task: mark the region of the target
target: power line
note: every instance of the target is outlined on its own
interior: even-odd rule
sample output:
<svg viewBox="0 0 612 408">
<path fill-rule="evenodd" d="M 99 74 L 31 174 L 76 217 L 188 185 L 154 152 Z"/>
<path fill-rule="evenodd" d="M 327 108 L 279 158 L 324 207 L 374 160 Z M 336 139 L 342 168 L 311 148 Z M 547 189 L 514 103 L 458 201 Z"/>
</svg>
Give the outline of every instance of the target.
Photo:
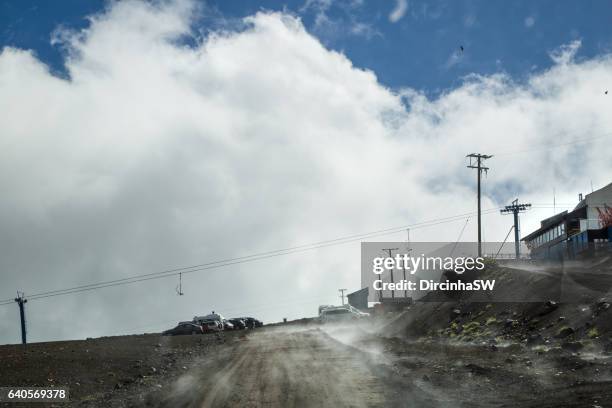
<svg viewBox="0 0 612 408">
<path fill-rule="evenodd" d="M 495 153 L 495 157 L 535 152 L 539 151 L 543 151 L 584 143 L 590 143 L 597 140 L 603 139 L 607 137 L 611 137 L 612 133 L 608 133 L 599 136 L 587 138 L 571 140 L 563 143 L 553 144 L 548 143 L 533 147 L 528 149 L 524 149 L 515 151 Z"/>
<path fill-rule="evenodd" d="M 497 252 L 494 258 L 495 259 L 496 259 L 506 242 L 510 234 L 514 228 L 514 224 L 513 226 L 511 226 L 504 240 L 500 246 L 500 247 Z"/>
<path fill-rule="evenodd" d="M 113 281 L 104 282 L 76 287 L 40 293 L 33 295 L 30 299 L 40 299 L 50 297 L 82 292 L 104 288 L 145 281 L 170 277 L 178 275 L 177 271 L 187 269 L 185 268 L 172 270 L 120 279 Z M 181 273 L 188 273 L 211 269 L 248 262 L 305 251 L 333 245 L 337 245 L 356 241 L 366 236 L 332 244 L 315 246 L 298 250 L 243 260 L 214 265 L 188 270 Z M 443 223 L 456 221 L 462 218 L 450 217 L 441 221 L 415 226 L 419 228 L 442 224 Z M 7 302 L 0 302 L 0 305 L 10 304 L 11 300 Z M 368 235 L 368 237 L 373 237 L 383 235 L 382 233 L 375 235 Z M 490 209 L 485 212 L 490 213 L 498 209 Z M 398 233 L 404 231 L 391 231 L 390 233 Z M 384 235 L 388 235 L 389 233 L 384 233 Z"/>
<path fill-rule="evenodd" d="M 449 256 L 453 257 L 452 256 L 461 238 L 466 227 L 469 222 L 470 218 L 468 217 L 466 220 L 465 224 L 463 226 L 457 239 Z"/>
<path fill-rule="evenodd" d="M 63 289 L 41 292 L 29 295 L 29 299 L 33 300 L 82 292 L 122 285 L 175 276 L 179 274 L 185 274 L 265 259 L 322 248 L 329 246 L 344 244 L 364 239 L 403 232 L 408 228 L 423 228 L 460 220 L 467 216 L 475 214 L 471 212 L 457 215 L 429 220 L 413 224 L 379 230 L 361 234 L 354 234 L 334 239 L 299 245 L 282 249 L 264 252 L 205 263 L 184 267 L 171 269 L 112 280 L 77 286 Z M 12 298 L 0 301 L 0 306 L 14 303 Z M 487 209 L 485 213 L 495 212 L 501 207 Z"/>
</svg>

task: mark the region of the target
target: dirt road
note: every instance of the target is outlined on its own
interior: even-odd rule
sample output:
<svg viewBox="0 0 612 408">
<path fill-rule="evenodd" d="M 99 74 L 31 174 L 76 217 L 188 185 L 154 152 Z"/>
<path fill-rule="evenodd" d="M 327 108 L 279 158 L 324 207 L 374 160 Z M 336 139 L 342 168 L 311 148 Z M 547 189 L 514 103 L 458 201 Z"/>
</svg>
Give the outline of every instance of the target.
<svg viewBox="0 0 612 408">
<path fill-rule="evenodd" d="M 161 389 L 144 405 L 162 407 L 260 407 L 456 407 L 540 407 L 544 406 L 607 407 L 612 402 L 609 357 L 588 361 L 569 354 L 549 356 L 528 351 L 517 346 L 492 350 L 487 347 L 449 345 L 405 342 L 398 339 L 385 339 L 356 328 L 311 327 L 293 328 L 286 327 L 264 329 L 225 344 L 218 354 L 201 360 L 195 367 L 172 384 Z"/>
<path fill-rule="evenodd" d="M 320 330 L 280 330 L 270 329 L 244 337 L 238 343 L 223 350 L 219 357 L 202 361 L 201 366 L 178 380 L 170 394 L 161 402 L 161 406 L 226 407 L 263 406 L 286 407 L 296 406 L 337 407 L 341 406 L 364 407 L 385 405 L 385 388 L 369 357 L 363 353 L 340 344 Z"/>
</svg>

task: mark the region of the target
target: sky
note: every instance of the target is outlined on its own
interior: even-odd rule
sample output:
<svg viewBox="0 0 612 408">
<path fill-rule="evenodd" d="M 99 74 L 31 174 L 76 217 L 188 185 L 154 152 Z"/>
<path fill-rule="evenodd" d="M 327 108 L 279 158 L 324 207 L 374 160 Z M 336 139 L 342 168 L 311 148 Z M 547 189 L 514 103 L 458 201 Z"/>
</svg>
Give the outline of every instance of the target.
<svg viewBox="0 0 612 408">
<path fill-rule="evenodd" d="M 612 64 L 609 2 L 592 2 L 588 8 L 574 2 L 404 1 L 199 2 L 186 0 L 159 1 L 65 2 L 0 2 L 0 187 L 4 194 L 0 206 L 0 300 L 11 300 L 17 289 L 32 294 L 211 262 L 392 228 L 391 234 L 370 236 L 371 240 L 406 241 L 408 225 L 412 241 L 452 241 L 475 239 L 475 175 L 464 155 L 474 152 L 492 154 L 483 187 L 484 239 L 502 241 L 513 221 L 497 211 L 516 197 L 535 206 L 520 218 L 524 235 L 537 227 L 541 219 L 577 205 L 577 196 L 612 182 L 612 163 L 606 148 L 612 140 L 612 93 Z M 253 315 L 267 322 L 315 315 L 319 304 L 339 303 L 338 288 L 357 290 L 360 285 L 360 240 L 184 274 L 182 296 L 176 295 L 177 276 L 35 300 L 27 304 L 29 338 L 41 341 L 160 330 L 213 310 L 229 315 Z M 19 342 L 17 306 L 0 304 L 0 343 Z M 419 222 L 470 213 L 445 223 L 418 227 Z"/>
</svg>

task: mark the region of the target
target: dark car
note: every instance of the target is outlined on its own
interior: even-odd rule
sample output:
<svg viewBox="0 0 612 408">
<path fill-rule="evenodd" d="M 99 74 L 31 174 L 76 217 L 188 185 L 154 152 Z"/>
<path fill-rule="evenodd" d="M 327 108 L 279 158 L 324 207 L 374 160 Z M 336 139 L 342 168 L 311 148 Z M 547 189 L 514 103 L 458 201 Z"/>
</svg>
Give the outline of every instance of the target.
<svg viewBox="0 0 612 408">
<path fill-rule="evenodd" d="M 203 334 L 203 330 L 201 326 L 190 322 L 180 322 L 175 328 L 164 331 L 161 335 L 180 335 L 199 334 Z"/>
<path fill-rule="evenodd" d="M 234 325 L 234 329 L 237 330 L 242 330 L 247 328 L 246 324 L 245 324 L 244 320 L 243 320 L 239 318 L 233 318 L 228 320 Z"/>
<path fill-rule="evenodd" d="M 244 320 L 247 327 L 247 328 L 252 329 L 254 328 L 263 326 L 263 323 L 260 321 L 252 317 L 245 317 L 241 319 Z"/>
<path fill-rule="evenodd" d="M 242 317 L 241 319 L 243 320 L 245 324 L 248 329 L 252 329 L 255 328 L 255 324 L 254 320 L 256 319 L 249 317 Z"/>
</svg>

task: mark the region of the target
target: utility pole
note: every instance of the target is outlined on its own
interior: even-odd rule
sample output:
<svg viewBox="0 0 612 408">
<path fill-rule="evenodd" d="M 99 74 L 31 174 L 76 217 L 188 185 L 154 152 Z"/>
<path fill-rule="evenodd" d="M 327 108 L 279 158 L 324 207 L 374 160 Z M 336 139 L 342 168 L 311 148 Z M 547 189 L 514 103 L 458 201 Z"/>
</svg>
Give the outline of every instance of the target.
<svg viewBox="0 0 612 408">
<path fill-rule="evenodd" d="M 466 156 L 470 159 L 470 164 L 466 167 L 470 168 L 477 169 L 477 201 L 478 223 L 478 257 L 482 257 L 482 246 L 481 213 L 481 175 L 483 171 L 486 173 L 488 172 L 489 168 L 482 165 L 484 161 L 494 156 L 477 153 L 472 153 Z"/>
<path fill-rule="evenodd" d="M 399 248 L 386 248 L 388 249 L 383 249 L 383 251 L 387 251 L 390 259 L 391 257 L 392 259 L 392 251 L 399 250 Z M 390 273 L 391 283 L 394 283 L 394 278 L 393 269 L 391 269 Z M 380 299 L 382 302 L 382 289 L 380 292 Z M 394 298 L 394 290 L 392 290 L 391 293 L 392 298 Z"/>
<path fill-rule="evenodd" d="M 179 273 L 179 284 L 176 289 L 176 291 L 179 296 L 183 296 L 184 294 L 184 292 L 182 290 L 182 273 L 183 272 Z"/>
<path fill-rule="evenodd" d="M 514 216 L 514 221 L 515 243 L 515 251 L 516 259 L 520 259 L 520 241 L 519 222 L 519 218 L 518 214 L 525 211 L 532 206 L 530 203 L 522 204 L 518 204 L 518 198 L 512 202 L 512 205 L 507 206 L 506 205 L 504 209 L 500 210 L 500 214 L 507 214 L 512 213 Z"/>
<path fill-rule="evenodd" d="M 345 305 L 344 298 L 344 292 L 348 289 L 338 289 L 341 294 L 340 296 L 342 300 L 342 304 L 343 306 Z"/>
<path fill-rule="evenodd" d="M 17 293 L 17 297 L 14 299 L 18 304 L 20 312 L 21 328 L 21 330 L 22 344 L 26 344 L 26 333 L 25 310 L 25 303 L 27 303 L 27 299 L 25 299 L 24 293 L 18 291 Z"/>
<path fill-rule="evenodd" d="M 410 247 L 410 230 L 411 229 L 407 228 L 407 254 L 409 254 L 412 250 Z M 406 270 L 405 265 L 402 265 L 403 273 L 403 278 L 406 284 L 407 281 L 406 276 Z M 404 297 L 407 298 L 408 298 L 407 294 L 407 290 L 405 290 L 404 293 Z"/>
</svg>

